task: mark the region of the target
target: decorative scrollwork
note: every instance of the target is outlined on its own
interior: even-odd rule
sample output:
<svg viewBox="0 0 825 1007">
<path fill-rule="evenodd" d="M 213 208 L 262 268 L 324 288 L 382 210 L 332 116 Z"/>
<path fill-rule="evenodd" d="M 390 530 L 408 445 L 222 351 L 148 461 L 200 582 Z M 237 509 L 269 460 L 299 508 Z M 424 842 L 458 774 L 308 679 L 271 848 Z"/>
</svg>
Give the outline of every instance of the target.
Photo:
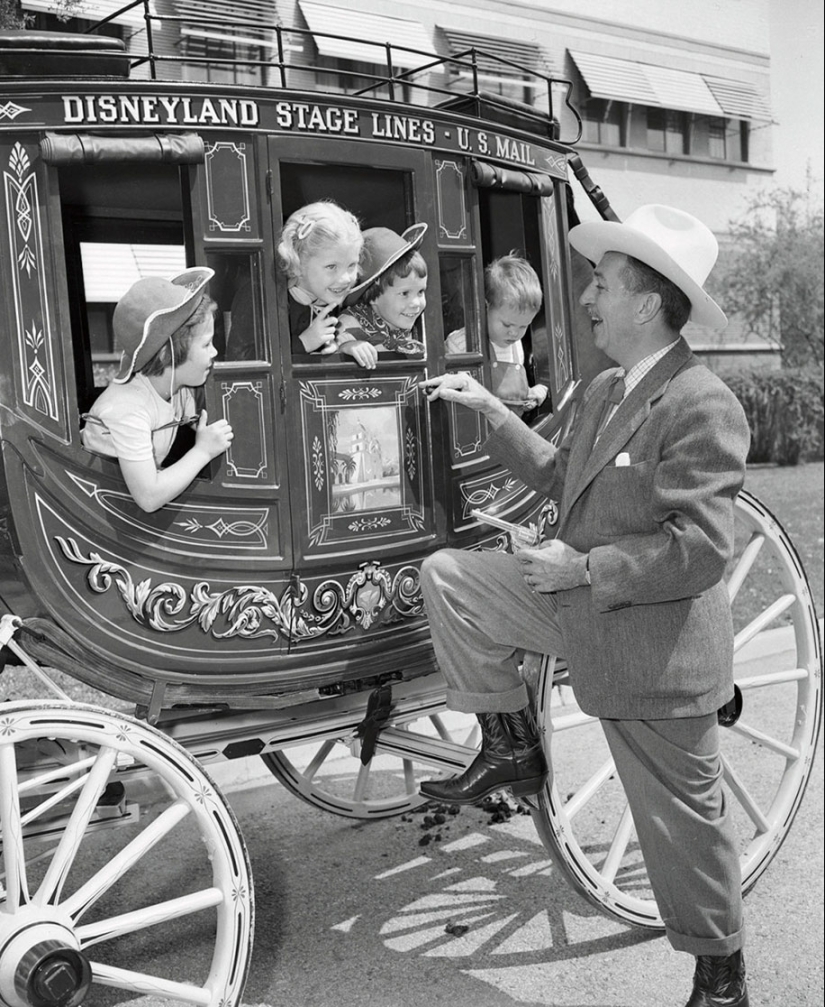
<svg viewBox="0 0 825 1007">
<path fill-rule="evenodd" d="M 213 591 L 206 581 L 194 583 L 190 591 L 171 580 L 154 586 L 148 578 L 137 582 L 123 565 L 107 560 L 94 550 L 84 555 L 74 539 L 55 536 L 65 557 L 72 562 L 87 567 L 86 581 L 95 593 L 104 594 L 114 586 L 131 616 L 138 623 L 158 632 L 179 632 L 194 625 L 215 639 L 281 638 L 293 642 L 346 633 L 356 626 L 367 631 L 384 613 L 389 621 L 418 616 L 423 610 L 417 567 L 407 566 L 398 571 L 394 578 L 376 561 L 363 562 L 345 586 L 332 578 L 322 582 L 311 594 L 305 584 L 295 576 L 279 599 L 270 589 L 260 585 L 239 585 L 223 591 Z"/>
<path fill-rule="evenodd" d="M 355 387 L 342 389 L 338 394 L 339 398 L 345 401 L 372 399 L 380 397 L 382 393 L 380 389 L 373 387 Z"/>
<path fill-rule="evenodd" d="M 404 440 L 404 452 L 405 462 L 408 478 L 414 483 L 417 467 L 417 440 L 415 432 L 408 426 L 405 431 Z"/>
<path fill-rule="evenodd" d="M 323 446 L 320 439 L 316 435 L 313 439 L 311 451 L 311 459 L 313 478 L 316 488 L 320 493 L 325 483 L 325 470 L 323 450 Z"/>
</svg>

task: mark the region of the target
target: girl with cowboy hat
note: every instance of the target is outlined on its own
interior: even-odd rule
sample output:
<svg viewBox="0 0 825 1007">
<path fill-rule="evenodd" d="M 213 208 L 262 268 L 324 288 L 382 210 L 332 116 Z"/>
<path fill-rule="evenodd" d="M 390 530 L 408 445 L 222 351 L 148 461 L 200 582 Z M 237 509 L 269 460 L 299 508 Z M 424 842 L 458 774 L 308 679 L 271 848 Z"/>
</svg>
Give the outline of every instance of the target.
<svg viewBox="0 0 825 1007">
<path fill-rule="evenodd" d="M 412 337 L 412 331 L 426 304 L 427 264 L 418 250 L 427 229 L 427 223 L 416 223 L 399 235 L 387 227 L 376 227 L 365 230 L 361 280 L 349 293 L 346 302 L 349 306 L 341 316 L 338 345 L 341 352 L 352 357 L 367 370 L 376 366 L 379 351 L 391 351 L 410 356 L 423 356 L 425 344 Z"/>
<path fill-rule="evenodd" d="M 208 425 L 205 410 L 197 415 L 193 388 L 205 384 L 217 352 L 213 344 L 215 303 L 204 291 L 215 271 L 197 266 L 170 280 L 149 276 L 134 283 L 115 306 L 113 323 L 116 340 L 123 350 L 119 372 L 85 416 L 82 442 L 88 450 L 118 458 L 125 483 L 139 507 L 152 513 L 178 496 L 206 464 L 229 448 L 234 433 L 225 418 Z M 197 422 L 194 446 L 168 468 L 161 468 L 180 425 Z"/>
</svg>

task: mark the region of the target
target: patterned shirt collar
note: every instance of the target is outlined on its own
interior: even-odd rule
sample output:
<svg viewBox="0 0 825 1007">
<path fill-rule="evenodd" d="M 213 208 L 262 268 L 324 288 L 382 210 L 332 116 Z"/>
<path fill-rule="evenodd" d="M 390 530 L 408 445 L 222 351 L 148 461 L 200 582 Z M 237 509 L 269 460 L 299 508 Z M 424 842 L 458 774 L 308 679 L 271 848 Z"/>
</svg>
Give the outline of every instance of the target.
<svg viewBox="0 0 825 1007">
<path fill-rule="evenodd" d="M 625 388 L 625 397 L 660 360 L 678 344 L 680 340 L 678 339 L 644 358 L 626 372 L 623 368 L 619 368 L 619 376 L 624 376 Z"/>
</svg>

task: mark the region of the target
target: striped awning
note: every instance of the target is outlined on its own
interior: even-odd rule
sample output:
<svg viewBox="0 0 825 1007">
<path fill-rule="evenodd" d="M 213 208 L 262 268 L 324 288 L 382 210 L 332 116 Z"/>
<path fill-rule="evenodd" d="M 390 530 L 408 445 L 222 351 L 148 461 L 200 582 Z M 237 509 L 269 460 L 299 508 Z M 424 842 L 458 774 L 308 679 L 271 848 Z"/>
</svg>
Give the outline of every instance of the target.
<svg viewBox="0 0 825 1007">
<path fill-rule="evenodd" d="M 750 119 L 771 119 L 767 102 L 751 84 L 663 66 L 602 55 L 568 50 L 593 97 L 698 113 L 710 116 Z"/>
<path fill-rule="evenodd" d="M 766 98 L 760 94 L 749 84 L 705 75 L 704 79 L 719 104 L 729 117 L 745 119 L 771 121 L 772 117 L 770 106 Z"/>
<path fill-rule="evenodd" d="M 425 64 L 434 50 L 431 36 L 420 22 L 371 13 L 317 2 L 313 0 L 299 0 L 299 5 L 321 56 L 379 65 L 386 63 L 385 43 L 392 45 L 392 59 L 395 67 L 409 69 Z M 397 46 L 417 51 L 407 52 Z"/>
<path fill-rule="evenodd" d="M 552 72 L 546 55 L 540 46 L 529 42 L 518 41 L 507 38 L 481 35 L 439 26 L 447 40 L 451 55 L 456 58 L 460 58 L 462 63 L 472 64 L 472 57 L 467 50 L 475 50 L 475 63 L 480 73 L 486 76 L 521 79 L 530 74 L 548 75 Z"/>
<path fill-rule="evenodd" d="M 110 16 L 125 6 L 128 0 L 81 0 L 76 6 L 72 6 L 71 17 L 85 19 L 96 23 Z M 119 14 L 111 20 L 116 24 L 125 24 L 133 26 L 143 26 L 145 22 L 143 5 L 139 5 L 129 10 Z M 48 14 L 56 14 L 56 5 L 54 0 L 22 0 L 21 6 L 24 11 L 42 12 Z M 155 13 L 154 4 L 150 2 L 150 13 Z"/>
</svg>

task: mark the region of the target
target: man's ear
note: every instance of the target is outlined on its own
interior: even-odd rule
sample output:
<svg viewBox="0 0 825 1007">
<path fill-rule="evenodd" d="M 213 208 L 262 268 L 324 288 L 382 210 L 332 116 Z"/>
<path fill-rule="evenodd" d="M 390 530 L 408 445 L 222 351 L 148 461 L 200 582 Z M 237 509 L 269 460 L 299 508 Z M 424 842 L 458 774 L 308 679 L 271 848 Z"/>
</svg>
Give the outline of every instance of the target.
<svg viewBox="0 0 825 1007">
<path fill-rule="evenodd" d="M 644 294 L 637 309 L 637 319 L 643 324 L 653 321 L 660 312 L 662 304 L 662 299 L 659 293 L 649 291 Z"/>
</svg>

